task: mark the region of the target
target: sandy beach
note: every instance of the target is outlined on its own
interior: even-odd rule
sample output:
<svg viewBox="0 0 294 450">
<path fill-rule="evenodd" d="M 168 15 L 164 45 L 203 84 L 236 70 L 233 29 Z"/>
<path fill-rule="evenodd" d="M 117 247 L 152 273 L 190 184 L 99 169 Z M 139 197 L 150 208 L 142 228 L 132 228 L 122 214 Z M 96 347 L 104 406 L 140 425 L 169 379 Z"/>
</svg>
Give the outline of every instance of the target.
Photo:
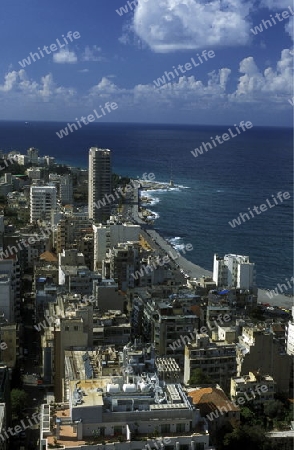
<svg viewBox="0 0 294 450">
<path fill-rule="evenodd" d="M 174 255 L 178 255 L 178 258 L 173 262 L 191 278 L 199 278 L 203 276 L 208 276 L 212 277 L 212 271 L 204 269 L 188 260 L 189 256 L 189 251 L 183 256 L 183 251 L 178 251 L 155 230 L 149 226 L 139 217 L 138 210 L 138 205 L 134 205 L 132 212 L 133 218 L 142 228 L 142 235 L 154 249 L 158 251 L 158 254 L 162 257 L 170 252 Z M 275 305 L 287 309 L 291 309 L 294 304 L 294 296 L 291 297 L 281 294 L 276 295 L 264 289 L 258 289 L 258 302 L 263 303 L 267 303 L 270 305 Z M 135 197 L 138 201 L 138 190 L 135 190 Z M 156 189 L 164 187 L 157 184 Z"/>
</svg>

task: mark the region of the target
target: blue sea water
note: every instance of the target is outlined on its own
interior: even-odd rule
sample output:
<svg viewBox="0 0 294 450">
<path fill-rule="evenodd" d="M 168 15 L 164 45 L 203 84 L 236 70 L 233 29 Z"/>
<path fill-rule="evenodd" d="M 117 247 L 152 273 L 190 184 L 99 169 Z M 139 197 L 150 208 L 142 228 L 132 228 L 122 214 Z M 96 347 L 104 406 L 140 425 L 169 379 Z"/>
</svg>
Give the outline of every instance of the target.
<svg viewBox="0 0 294 450">
<path fill-rule="evenodd" d="M 61 139 L 55 134 L 67 124 L 50 122 L 44 123 L 0 122 L 0 149 L 4 152 L 18 150 L 24 153 L 31 146 L 37 147 L 42 155 L 55 156 L 58 161 L 80 167 L 88 167 L 88 149 L 92 146 L 106 147 L 113 151 L 113 171 L 136 178 L 152 172 L 158 181 L 168 182 L 171 176 L 176 184 L 185 188 L 152 193 L 155 201 L 151 208 L 158 216 L 154 226 L 165 237 L 177 245 L 192 243 L 194 249 L 187 255 L 190 260 L 208 270 L 212 270 L 213 254 L 223 255 L 229 253 L 249 255 L 251 261 L 256 263 L 258 287 L 272 288 L 293 275 L 293 159 L 292 130 L 288 128 L 272 128 L 254 127 L 204 153 L 196 158 L 191 154 L 192 150 L 215 137 L 235 128 L 231 125 L 218 127 L 200 126 L 92 123 Z M 241 225 L 232 228 L 228 222 L 256 206 L 266 203 L 267 198 L 274 205 L 273 198 L 279 192 L 290 192 L 290 198 L 260 214 L 245 220 Z"/>
</svg>

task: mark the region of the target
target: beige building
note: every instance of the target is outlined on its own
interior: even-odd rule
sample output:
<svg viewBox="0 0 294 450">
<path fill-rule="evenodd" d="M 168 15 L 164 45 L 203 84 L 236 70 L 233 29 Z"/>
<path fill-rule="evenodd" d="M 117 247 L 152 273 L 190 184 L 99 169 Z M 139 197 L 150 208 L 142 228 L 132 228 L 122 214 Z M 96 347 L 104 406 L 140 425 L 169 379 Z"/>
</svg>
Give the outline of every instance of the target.
<svg viewBox="0 0 294 450">
<path fill-rule="evenodd" d="M 243 397 L 247 402 L 249 398 L 254 404 L 258 404 L 263 403 L 269 400 L 274 400 L 275 388 L 275 383 L 272 377 L 268 375 L 262 375 L 258 373 L 249 372 L 249 375 L 245 375 L 240 377 L 231 377 L 231 389 L 230 393 L 231 399 L 238 402 L 238 399 Z"/>
<path fill-rule="evenodd" d="M 130 241 L 139 241 L 140 231 L 141 231 L 140 226 L 128 223 L 123 223 L 115 222 L 115 218 L 111 218 L 112 220 L 106 225 L 101 224 L 93 225 L 94 237 L 94 269 L 100 269 L 102 266 L 102 262 L 105 258 L 106 253 L 112 248 L 120 243 L 124 243 Z"/>
<path fill-rule="evenodd" d="M 75 295 L 67 295 L 63 296 L 59 296 L 56 303 L 50 303 L 49 308 L 46 314 L 46 319 L 39 325 L 40 331 L 44 330 L 41 338 L 43 366 L 43 372 L 44 384 L 54 384 L 55 397 L 57 401 L 62 401 L 66 396 L 64 357 L 65 350 L 76 348 L 86 349 L 93 346 L 93 307 L 91 303 L 86 301 L 81 301 L 81 296 Z"/>
<path fill-rule="evenodd" d="M 291 356 L 286 354 L 285 345 L 275 338 L 271 331 L 262 324 L 259 326 L 243 327 L 242 336 L 239 336 L 239 342 L 237 345 L 237 376 L 242 376 L 246 375 L 250 372 L 259 372 L 270 375 L 276 383 L 276 392 L 289 395 L 291 379 L 291 374 L 292 360 Z"/>
<path fill-rule="evenodd" d="M 237 368 L 236 365 L 236 355 L 235 344 L 229 344 L 223 341 L 215 342 L 211 342 L 209 336 L 206 334 L 197 334 L 196 341 L 190 343 L 185 346 L 184 375 L 184 383 L 187 384 L 194 369 L 201 369 L 203 373 L 209 377 L 213 382 L 218 384 L 227 392 L 229 392 L 230 386 L 230 378 L 236 375 Z"/>
<path fill-rule="evenodd" d="M 15 367 L 16 362 L 20 355 L 19 340 L 20 329 L 21 325 L 19 324 L 4 324 L 0 325 L 0 330 L 1 342 L 6 344 L 6 348 L 1 349 L 0 354 L 1 352 L 1 362 L 11 369 Z"/>
</svg>

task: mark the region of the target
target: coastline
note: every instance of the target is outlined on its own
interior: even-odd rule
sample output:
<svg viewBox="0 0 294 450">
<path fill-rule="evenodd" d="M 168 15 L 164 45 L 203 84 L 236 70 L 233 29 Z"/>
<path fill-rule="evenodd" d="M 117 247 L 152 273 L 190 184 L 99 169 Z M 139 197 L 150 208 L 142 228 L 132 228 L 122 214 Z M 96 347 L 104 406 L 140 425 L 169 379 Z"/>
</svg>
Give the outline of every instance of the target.
<svg viewBox="0 0 294 450">
<path fill-rule="evenodd" d="M 141 227 L 142 233 L 144 237 L 154 249 L 158 251 L 159 255 L 163 256 L 170 252 L 176 253 L 179 255 L 175 264 L 192 278 L 199 278 L 203 276 L 212 277 L 213 273 L 190 261 L 178 251 L 152 227 L 149 225 L 139 217 L 140 200 L 141 198 L 139 194 L 141 189 L 145 191 L 148 190 L 168 189 L 168 183 L 153 182 L 149 182 L 149 186 L 145 181 L 143 188 L 136 188 L 135 197 L 137 201 L 137 213 L 133 218 L 134 220 L 139 219 L 138 223 Z M 268 294 L 269 290 L 258 288 L 258 296 L 257 301 L 261 303 L 266 303 L 272 306 L 277 305 L 275 306 L 283 307 L 286 309 L 291 309 L 294 304 L 294 296 L 289 297 L 283 294 L 274 295 L 271 289 L 272 297 Z M 152 215 L 152 211 L 148 210 Z"/>
</svg>

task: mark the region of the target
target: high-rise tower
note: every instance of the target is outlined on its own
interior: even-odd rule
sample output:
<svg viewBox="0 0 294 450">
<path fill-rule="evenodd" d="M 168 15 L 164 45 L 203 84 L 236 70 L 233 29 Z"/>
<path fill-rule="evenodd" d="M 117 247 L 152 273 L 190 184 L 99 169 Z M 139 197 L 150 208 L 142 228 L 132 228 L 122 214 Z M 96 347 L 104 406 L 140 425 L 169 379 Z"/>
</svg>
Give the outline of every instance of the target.
<svg viewBox="0 0 294 450">
<path fill-rule="evenodd" d="M 109 149 L 102 149 L 95 147 L 91 147 L 89 151 L 89 166 L 88 189 L 88 209 L 89 219 L 93 219 L 95 223 L 105 223 L 110 216 L 111 212 L 111 152 Z"/>
</svg>

